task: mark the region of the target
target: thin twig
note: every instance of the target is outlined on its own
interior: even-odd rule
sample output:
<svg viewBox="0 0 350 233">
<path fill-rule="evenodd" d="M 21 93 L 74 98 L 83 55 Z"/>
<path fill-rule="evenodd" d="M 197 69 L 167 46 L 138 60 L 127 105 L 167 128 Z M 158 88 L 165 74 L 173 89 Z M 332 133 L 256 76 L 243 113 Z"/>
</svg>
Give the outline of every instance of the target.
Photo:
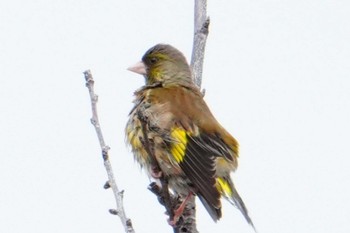
<svg viewBox="0 0 350 233">
<path fill-rule="evenodd" d="M 97 105 L 98 97 L 94 91 L 94 81 L 90 70 L 84 71 L 84 75 L 86 82 L 86 87 L 88 88 L 91 102 L 92 114 L 91 122 L 95 128 L 102 152 L 103 159 L 105 168 L 107 172 L 108 178 L 108 182 L 104 186 L 106 189 L 110 187 L 112 189 L 116 202 L 117 209 L 108 210 L 112 214 L 118 215 L 124 227 L 126 233 L 133 233 L 135 232 L 132 226 L 132 223 L 130 219 L 126 217 L 123 204 L 123 190 L 119 191 L 116 183 L 111 164 L 109 158 L 108 152 L 110 147 L 106 145 L 103 136 L 98 117 L 97 109 Z"/>
<path fill-rule="evenodd" d="M 195 0 L 194 13 L 194 28 L 193 47 L 191 60 L 192 76 L 194 81 L 199 88 L 201 87 L 202 77 L 203 65 L 205 50 L 206 42 L 209 31 L 209 27 L 210 21 L 209 17 L 207 17 L 206 9 L 207 9 L 207 0 Z"/>
</svg>

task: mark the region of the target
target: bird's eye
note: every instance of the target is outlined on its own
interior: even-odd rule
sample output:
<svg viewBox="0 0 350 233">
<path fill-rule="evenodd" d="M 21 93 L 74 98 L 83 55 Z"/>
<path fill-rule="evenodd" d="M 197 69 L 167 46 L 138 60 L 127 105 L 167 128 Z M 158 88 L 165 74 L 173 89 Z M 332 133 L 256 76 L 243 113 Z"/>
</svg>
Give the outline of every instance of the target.
<svg viewBox="0 0 350 233">
<path fill-rule="evenodd" d="M 153 64 L 154 64 L 159 60 L 155 57 L 151 57 L 150 59 L 150 63 Z"/>
</svg>

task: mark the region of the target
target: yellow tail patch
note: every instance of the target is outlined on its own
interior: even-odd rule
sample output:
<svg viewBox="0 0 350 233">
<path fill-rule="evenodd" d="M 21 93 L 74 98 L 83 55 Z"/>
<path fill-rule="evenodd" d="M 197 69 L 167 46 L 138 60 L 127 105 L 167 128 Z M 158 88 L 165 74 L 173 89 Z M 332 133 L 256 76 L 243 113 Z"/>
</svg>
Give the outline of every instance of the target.
<svg viewBox="0 0 350 233">
<path fill-rule="evenodd" d="M 232 195 L 232 190 L 229 183 L 224 179 L 220 177 L 216 178 L 216 186 L 219 191 L 225 196 L 227 197 L 231 197 Z"/>
<path fill-rule="evenodd" d="M 170 151 L 177 163 L 179 163 L 183 161 L 185 155 L 186 147 L 188 142 L 187 133 L 184 129 L 176 127 L 172 129 L 171 133 L 171 137 L 174 141 L 172 143 Z"/>
</svg>

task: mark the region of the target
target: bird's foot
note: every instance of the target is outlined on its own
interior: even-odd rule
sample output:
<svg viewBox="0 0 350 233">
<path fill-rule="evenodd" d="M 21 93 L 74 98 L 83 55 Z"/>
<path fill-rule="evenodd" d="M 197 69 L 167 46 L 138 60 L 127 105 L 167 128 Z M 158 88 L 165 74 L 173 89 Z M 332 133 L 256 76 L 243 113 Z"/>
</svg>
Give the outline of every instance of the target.
<svg viewBox="0 0 350 233">
<path fill-rule="evenodd" d="M 191 193 L 190 191 L 189 193 L 185 199 L 180 205 L 177 209 L 174 210 L 174 213 L 173 218 L 168 220 L 169 225 L 174 226 L 172 227 L 176 226 L 176 225 L 178 221 L 182 215 L 186 206 L 187 202 L 193 195 L 192 191 Z"/>
</svg>

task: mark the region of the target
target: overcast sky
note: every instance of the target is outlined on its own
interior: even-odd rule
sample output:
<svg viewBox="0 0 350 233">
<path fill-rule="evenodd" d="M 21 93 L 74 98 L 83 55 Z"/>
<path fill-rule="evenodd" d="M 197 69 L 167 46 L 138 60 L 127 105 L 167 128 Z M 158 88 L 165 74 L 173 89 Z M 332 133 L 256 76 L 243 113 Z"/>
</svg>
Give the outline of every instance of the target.
<svg viewBox="0 0 350 233">
<path fill-rule="evenodd" d="M 131 152 L 124 144 L 124 129 L 133 99 L 133 91 L 143 85 L 143 78 L 125 69 L 139 60 L 146 50 L 159 42 L 172 44 L 190 58 L 193 32 L 193 0 L 133 0 L 129 1 L 101 0 L 15 0 L 0 2 L 0 96 L 1 102 L 0 127 L 1 131 L 0 164 L 0 233 L 34 232 L 38 233 L 123 232 L 119 219 L 109 214 L 107 210 L 115 207 L 112 191 L 102 189 L 107 178 L 95 132 L 89 120 L 91 116 L 89 98 L 82 72 L 90 68 L 96 81 L 96 91 L 99 95 L 98 108 L 106 142 L 111 148 L 110 155 L 119 188 L 125 190 L 125 206 L 127 214 L 132 220 L 136 233 L 150 233 L 172 232 L 167 224 L 164 209 L 147 189 L 149 180 L 134 161 Z M 205 99 L 216 117 L 228 131 L 237 138 L 241 146 L 240 165 L 233 178 L 259 233 L 330 233 L 350 233 L 350 186 L 350 122 L 350 2 L 346 0 L 258 0 L 208 0 L 208 14 L 211 18 L 210 32 L 207 43 L 202 87 L 206 89 Z M 215 224 L 198 201 L 198 227 L 201 233 L 218 232 L 253 232 L 237 209 L 224 201 L 222 220 Z"/>
</svg>

